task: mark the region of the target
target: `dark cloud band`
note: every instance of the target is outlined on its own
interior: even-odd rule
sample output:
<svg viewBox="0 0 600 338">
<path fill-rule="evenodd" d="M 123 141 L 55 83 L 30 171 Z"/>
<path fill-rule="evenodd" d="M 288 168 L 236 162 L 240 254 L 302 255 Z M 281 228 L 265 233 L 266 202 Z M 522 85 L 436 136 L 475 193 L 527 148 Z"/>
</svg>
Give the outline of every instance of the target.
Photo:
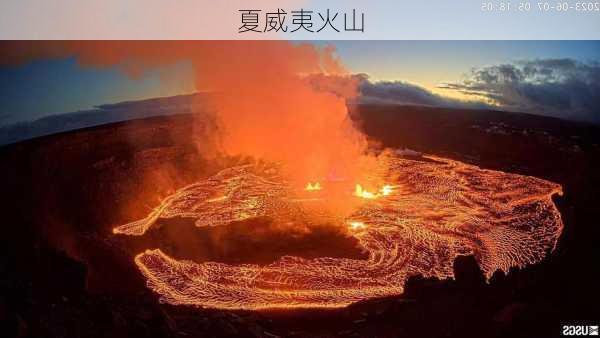
<svg viewBox="0 0 600 338">
<path fill-rule="evenodd" d="M 543 59 L 518 62 L 473 69 L 465 81 L 444 84 L 440 87 L 461 92 L 467 95 L 477 95 L 497 103 L 502 109 L 554 116 L 569 119 L 600 122 L 600 64 L 596 62 L 585 63 L 569 59 Z"/>
</svg>

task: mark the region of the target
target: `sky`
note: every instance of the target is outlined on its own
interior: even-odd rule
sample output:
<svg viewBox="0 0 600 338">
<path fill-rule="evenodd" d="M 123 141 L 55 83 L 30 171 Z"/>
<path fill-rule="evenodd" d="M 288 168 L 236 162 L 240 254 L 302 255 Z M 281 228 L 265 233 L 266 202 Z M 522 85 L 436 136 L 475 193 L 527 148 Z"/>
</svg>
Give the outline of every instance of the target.
<svg viewBox="0 0 600 338">
<path fill-rule="evenodd" d="M 22 65 L 0 66 L 0 126 L 16 122 L 33 120 L 49 115 L 89 109 L 101 104 L 182 94 L 194 92 L 194 80 L 188 75 L 191 74 L 190 65 L 184 62 L 162 69 L 145 73 L 137 78 L 130 77 L 115 67 L 98 69 L 79 65 L 75 58 L 36 60 Z"/>
<path fill-rule="evenodd" d="M 481 99 L 481 95 L 477 96 L 470 95 L 475 90 L 483 90 L 484 97 L 517 110 L 524 109 L 552 110 L 545 103 L 531 99 L 547 92 L 554 93 L 557 89 L 548 85 L 562 80 L 561 93 L 572 87 L 574 77 L 593 77 L 578 86 L 595 87 L 600 80 L 595 79 L 600 59 L 600 41 L 330 41 L 314 41 L 317 46 L 333 45 L 348 71 L 367 74 L 371 83 L 385 81 L 389 84 L 384 88 L 389 91 L 391 84 L 411 85 L 427 94 L 463 100 L 468 99 Z M 81 66 L 74 57 L 53 59 L 38 59 L 24 64 L 0 65 L 0 126 L 37 119 L 50 115 L 89 109 L 101 104 L 190 93 L 195 91 L 191 65 L 185 61 L 153 69 L 133 78 L 115 67 L 94 68 Z M 514 69 L 524 74 L 523 62 L 560 59 L 577 62 L 577 73 L 568 70 L 545 81 L 543 88 L 539 84 L 539 78 L 523 78 L 518 84 L 504 85 L 484 83 L 473 86 L 474 76 L 488 75 L 501 68 L 489 68 L 507 64 L 516 65 Z M 592 98 L 596 93 L 594 89 L 583 97 L 577 96 L 577 109 L 589 109 L 590 102 L 595 103 Z M 591 70 L 581 65 L 596 65 Z M 498 91 L 504 96 L 497 99 Z M 572 94 L 564 98 L 571 100 Z M 564 74 L 569 74 L 566 81 Z"/>
<path fill-rule="evenodd" d="M 448 95 L 453 93 L 435 89 L 438 84 L 446 82 L 459 80 L 473 68 L 499 64 L 522 60 L 571 58 L 582 61 L 600 61 L 600 41 L 415 41 L 338 41 L 334 43 L 341 58 L 350 71 L 357 73 L 362 72 L 369 74 L 373 80 L 399 80 L 409 82 Z"/>
</svg>

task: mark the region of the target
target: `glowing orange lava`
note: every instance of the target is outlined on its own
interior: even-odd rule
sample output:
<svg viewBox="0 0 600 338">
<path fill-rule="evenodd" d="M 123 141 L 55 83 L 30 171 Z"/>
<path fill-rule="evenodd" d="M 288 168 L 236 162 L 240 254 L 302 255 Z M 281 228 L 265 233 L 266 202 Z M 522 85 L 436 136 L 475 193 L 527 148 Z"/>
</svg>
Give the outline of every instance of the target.
<svg viewBox="0 0 600 338">
<path fill-rule="evenodd" d="M 374 193 L 366 190 L 359 184 L 356 184 L 354 194 L 355 196 L 360 197 L 366 199 L 375 199 L 383 196 L 387 196 L 392 193 L 392 186 L 388 185 L 384 185 L 379 191 L 378 193 Z"/>
<path fill-rule="evenodd" d="M 363 299 L 400 294 L 407 276 L 418 274 L 441 278 L 452 277 L 452 262 L 457 255 L 474 254 L 488 276 L 496 270 L 539 262 L 555 245 L 563 227 L 560 215 L 551 198 L 554 193 L 562 194 L 560 185 L 542 179 L 483 169 L 456 161 L 429 156 L 418 159 L 399 158 L 389 154 L 382 158 L 376 181 L 391 183 L 375 193 L 356 187 L 354 193 L 366 198 L 348 215 L 336 215 L 311 207 L 318 202 L 297 198 L 302 193 L 280 178 L 277 168 L 259 168 L 251 165 L 229 168 L 204 181 L 185 187 L 166 199 L 146 218 L 114 229 L 115 234 L 141 235 L 160 218 L 186 217 L 195 219 L 197 227 L 224 226 L 234 221 L 267 216 L 278 222 L 298 221 L 306 223 L 326 221 L 347 229 L 348 236 L 354 236 L 368 255 L 366 260 L 324 257 L 314 259 L 286 256 L 267 266 L 253 264 L 231 265 L 215 262 L 177 261 L 157 249 L 147 251 L 135 256 L 135 262 L 147 280 L 150 288 L 159 294 L 163 302 L 230 309 L 301 308 L 341 307 Z"/>
<path fill-rule="evenodd" d="M 348 224 L 351 230 L 359 230 L 367 228 L 364 222 L 356 221 L 349 221 Z"/>
<path fill-rule="evenodd" d="M 316 191 L 321 190 L 321 188 L 320 183 L 317 182 L 313 184 L 309 182 L 305 188 L 305 190 L 310 191 Z"/>
</svg>

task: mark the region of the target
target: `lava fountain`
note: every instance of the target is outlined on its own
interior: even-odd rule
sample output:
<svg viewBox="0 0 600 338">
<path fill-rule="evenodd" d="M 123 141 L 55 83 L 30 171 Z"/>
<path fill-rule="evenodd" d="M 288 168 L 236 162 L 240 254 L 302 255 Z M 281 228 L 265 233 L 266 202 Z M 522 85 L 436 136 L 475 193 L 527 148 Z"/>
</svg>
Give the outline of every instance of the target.
<svg viewBox="0 0 600 338">
<path fill-rule="evenodd" d="M 313 308 L 341 307 L 364 299 L 400 294 L 406 279 L 414 273 L 441 278 L 452 277 L 452 262 L 457 255 L 474 254 L 488 277 L 496 270 L 539 262 L 555 246 L 563 227 L 561 216 L 552 200 L 553 195 L 562 193 L 560 185 L 537 178 L 483 169 L 456 161 L 432 156 L 415 159 L 402 158 L 388 152 L 379 157 L 378 168 L 372 175 L 373 182 L 387 182 L 382 188 L 369 190 L 361 185 L 348 186 L 346 195 L 353 200 L 351 210 L 345 213 L 332 212 L 327 206 L 330 199 L 338 198 L 340 194 L 328 194 L 328 181 L 298 185 L 284 179 L 280 167 L 249 165 L 228 168 L 205 180 L 185 187 L 165 199 L 146 218 L 114 228 L 115 234 L 140 235 L 158 224 L 157 220 L 178 217 L 193 218 L 197 227 L 211 227 L 226 226 L 232 222 L 266 216 L 277 222 L 304 224 L 323 222 L 344 228 L 348 235 L 356 238 L 368 256 L 367 260 L 325 257 L 310 259 L 286 255 L 271 264 L 262 266 L 253 264 L 232 265 L 215 262 L 177 261 L 158 249 L 148 250 L 135 256 L 135 263 L 146 278 L 149 287 L 161 296 L 162 301 L 172 304 L 183 304 L 228 309 Z"/>
</svg>

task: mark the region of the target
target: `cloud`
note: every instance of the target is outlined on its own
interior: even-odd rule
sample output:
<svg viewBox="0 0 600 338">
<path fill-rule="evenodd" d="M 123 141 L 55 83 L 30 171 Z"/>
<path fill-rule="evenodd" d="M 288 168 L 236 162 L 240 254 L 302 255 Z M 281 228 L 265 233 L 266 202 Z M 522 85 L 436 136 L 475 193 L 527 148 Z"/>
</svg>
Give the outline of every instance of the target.
<svg viewBox="0 0 600 338">
<path fill-rule="evenodd" d="M 537 59 L 473 69 L 466 79 L 461 82 L 443 84 L 439 87 L 458 91 L 464 94 L 480 97 L 498 105 L 501 109 L 553 116 L 569 119 L 600 122 L 600 64 L 596 62 L 585 63 L 571 59 Z"/>
<path fill-rule="evenodd" d="M 436 94 L 420 86 L 401 81 L 383 81 L 371 82 L 367 74 L 358 74 L 353 76 L 359 81 L 360 103 L 382 103 L 408 105 L 416 105 L 440 107 L 451 108 L 490 108 L 486 103 L 474 101 L 474 102 L 455 99 Z"/>
</svg>

